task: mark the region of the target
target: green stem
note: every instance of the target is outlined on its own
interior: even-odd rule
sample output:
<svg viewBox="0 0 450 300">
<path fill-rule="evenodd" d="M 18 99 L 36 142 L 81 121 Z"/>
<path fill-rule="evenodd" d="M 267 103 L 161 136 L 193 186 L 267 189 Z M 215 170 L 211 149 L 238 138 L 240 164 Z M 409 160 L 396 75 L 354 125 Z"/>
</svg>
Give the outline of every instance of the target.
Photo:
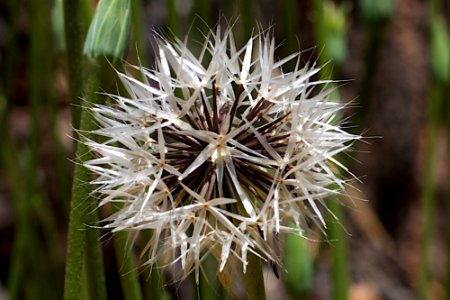
<svg viewBox="0 0 450 300">
<path fill-rule="evenodd" d="M 85 229 L 86 238 L 85 255 L 88 284 L 91 299 L 100 300 L 107 300 L 104 272 L 104 267 L 101 243 L 100 242 L 100 233 L 98 229 L 92 228 Z M 87 183 L 91 178 L 88 170 L 80 165 L 78 165 L 74 168 L 83 167 L 82 177 L 74 176 L 74 192 L 76 187 L 75 181 L 82 182 L 85 186 L 82 191 L 86 193 L 81 199 L 76 199 L 76 193 L 72 194 L 72 202 L 83 202 L 85 207 L 83 210 L 84 212 L 85 224 L 94 226 L 97 225 L 99 220 L 96 201 L 91 195 L 92 191 Z M 90 77 L 87 84 L 87 91 L 89 106 L 100 102 L 100 97 L 98 93 L 100 86 L 100 65 L 92 64 L 90 72 Z M 89 132 L 95 129 L 96 125 L 91 112 L 85 107 L 82 112 L 81 119 L 80 130 Z M 87 147 L 83 145 L 83 147 L 78 147 L 76 154 L 77 159 L 81 159 L 77 163 L 81 163 L 92 158 L 92 154 Z M 89 133 L 85 133 L 87 138 L 91 138 Z M 78 209 L 82 209 L 80 206 Z"/>
<path fill-rule="evenodd" d="M 143 27 L 142 8 L 142 4 L 140 0 L 132 0 L 131 4 L 132 10 L 132 29 L 136 45 L 137 55 L 139 63 L 146 67 L 147 64 L 147 55 L 145 49 L 145 41 L 143 33 Z"/>
<path fill-rule="evenodd" d="M 116 259 L 118 263 L 123 294 L 125 300 L 139 300 L 143 299 L 142 294 L 140 287 L 139 280 L 139 276 L 137 273 L 135 258 L 132 248 L 127 249 L 127 243 L 129 242 L 129 238 L 128 233 L 124 232 L 117 232 L 114 237 L 114 246 L 116 255 Z"/>
<path fill-rule="evenodd" d="M 298 51 L 298 46 L 296 43 L 296 35 L 298 31 L 298 19 L 297 10 L 298 12 L 297 2 L 293 0 L 283 0 L 283 17 L 284 21 L 283 26 L 285 30 L 286 42 L 286 47 L 284 47 L 287 51 L 287 53 L 292 53 Z M 288 67 L 292 67 L 296 64 L 292 61 Z"/>
<path fill-rule="evenodd" d="M 176 37 L 180 34 L 179 21 L 178 23 L 179 18 L 176 9 L 176 5 L 175 0 L 167 0 L 168 23 L 169 28 Z"/>
<path fill-rule="evenodd" d="M 450 193 L 448 190 L 447 192 L 447 222 L 446 227 L 447 237 L 446 235 L 447 243 L 447 253 L 450 253 Z M 450 157 L 450 143 L 449 145 L 450 137 L 450 106 L 447 100 L 446 112 L 447 120 L 446 118 L 447 130 L 447 157 Z M 446 288 L 447 300 L 450 300 L 450 257 L 448 254 L 447 259 L 447 271 L 446 269 L 447 275 Z M 447 95 L 450 95 L 450 84 L 447 84 Z M 450 187 L 450 175 L 448 179 L 448 185 L 446 186 Z M 449 170 L 450 168 L 450 162 L 448 168 Z"/>
<path fill-rule="evenodd" d="M 347 252 L 345 240 L 345 234 L 344 230 L 339 222 L 328 222 L 328 238 L 333 241 L 331 250 L 332 256 L 332 272 L 331 276 L 332 282 L 332 299 L 337 300 L 346 300 L 348 297 L 349 273 L 347 261 Z M 321 70 L 320 77 L 327 80 L 335 78 L 335 75 L 340 66 L 339 65 L 327 63 L 330 58 L 322 54 L 319 58 L 319 65 L 324 66 Z M 328 206 L 331 212 L 339 219 L 341 223 L 344 222 L 345 215 L 343 213 L 342 208 L 335 198 L 330 200 Z M 313 3 L 317 22 L 324 22 L 324 1 L 320 0 L 314 0 Z M 325 34 L 321 26 L 317 26 L 315 34 L 319 45 L 322 46 L 326 45 Z M 333 92 L 332 99 L 340 100 L 338 89 L 337 89 Z"/>
<path fill-rule="evenodd" d="M 88 228 L 86 231 L 86 250 L 85 254 L 86 266 L 86 270 L 88 281 L 88 286 L 91 298 L 91 299 L 102 300 L 107 300 L 103 260 L 102 249 L 100 241 L 100 234 L 99 230 L 92 228 Z M 90 209 L 86 209 L 88 213 L 87 218 L 87 224 L 97 224 L 99 220 L 96 208 L 96 200 L 89 196 L 87 205 Z"/>
<path fill-rule="evenodd" d="M 264 281 L 262 269 L 261 259 L 252 253 L 248 253 L 247 259 L 248 263 L 246 272 L 244 275 L 244 281 L 246 292 L 246 300 L 266 300 L 265 292 Z"/>
<path fill-rule="evenodd" d="M 141 290 L 139 282 L 139 276 L 137 272 L 135 257 L 132 246 L 133 245 L 129 244 L 130 240 L 128 232 L 121 231 L 116 233 L 113 238 L 117 264 L 119 268 L 120 274 L 120 278 L 123 294 L 125 300 L 139 300 L 143 299 Z"/>
<path fill-rule="evenodd" d="M 23 184 L 19 185 L 15 182 L 10 185 L 14 192 L 18 219 L 17 234 L 14 244 L 14 257 L 11 268 L 12 269 L 9 286 L 12 299 L 23 297 L 30 289 L 24 290 L 20 283 L 25 282 L 33 282 L 28 286 L 33 288 L 32 297 L 42 297 L 57 293 L 57 288 L 49 289 L 47 283 L 52 282 L 57 286 L 61 264 L 57 259 L 57 232 L 51 208 L 39 181 L 40 159 L 40 130 L 42 112 L 48 102 L 46 101 L 51 93 L 49 81 L 52 76 L 51 42 L 49 34 L 42 34 L 50 32 L 50 7 L 47 1 L 40 2 L 32 1 L 27 8 L 31 23 L 29 60 L 30 64 L 29 74 L 30 78 L 30 106 L 31 124 L 30 129 L 31 135 L 27 150 L 20 151 L 20 155 L 16 155 L 14 146 L 11 141 L 5 142 L 7 151 L 13 151 L 9 154 L 16 157 L 10 161 L 15 162 L 13 180 Z M 40 232 L 44 235 L 40 239 L 36 238 Z M 36 260 L 30 262 L 30 255 Z M 8 167 L 10 176 L 12 170 Z M 18 161 L 22 159 L 23 165 Z M 42 280 L 47 277 L 47 281 Z"/>
<path fill-rule="evenodd" d="M 13 85 L 12 83 L 17 76 L 18 71 L 19 71 L 17 58 L 21 51 L 19 49 L 19 18 L 23 1 L 21 0 L 9 0 L 6 9 L 8 18 L 6 21 L 9 26 L 9 30 L 7 35 L 8 39 L 6 42 L 7 47 L 4 61 L 4 65 L 1 70 L 4 80 L 4 91 L 8 101 L 7 104 L 9 106 L 12 99 L 11 97 L 13 92 Z"/>
<path fill-rule="evenodd" d="M 72 123 L 75 128 L 79 128 L 81 112 L 80 104 L 81 98 L 83 95 L 83 48 L 85 36 L 86 22 L 86 9 L 83 9 L 83 5 L 86 6 L 87 1 L 69 0 L 64 0 L 64 10 L 65 32 L 66 41 L 67 63 L 69 82 L 69 90 L 71 102 L 72 116 Z"/>
<path fill-rule="evenodd" d="M 435 221 L 435 209 L 436 201 L 435 197 L 436 187 L 435 165 L 436 157 L 436 145 L 438 138 L 438 132 L 441 103 L 441 90 L 437 83 L 433 82 L 430 87 L 429 110 L 427 134 L 427 145 L 425 161 L 425 169 L 422 196 L 422 215 L 423 225 L 421 245 L 420 277 L 419 295 L 419 299 L 430 299 L 429 289 L 430 281 L 430 271 L 431 249 L 433 242 L 433 236 Z"/>
<path fill-rule="evenodd" d="M 148 283 L 143 286 L 144 299 L 162 300 L 166 300 L 170 299 L 168 291 L 164 288 L 166 285 L 164 281 L 164 275 L 158 267 L 156 262 L 150 271 L 150 274 L 148 274 L 148 279 L 149 277 Z M 146 243 L 152 238 L 152 234 L 149 230 L 140 232 L 140 236 L 137 240 L 137 249 L 142 250 L 146 248 Z"/>
<path fill-rule="evenodd" d="M 219 284 L 214 270 L 217 270 L 217 263 L 213 257 L 208 257 L 203 261 L 203 266 L 204 274 L 200 274 L 200 278 L 199 289 L 200 299 L 204 300 L 213 299 L 222 299 L 220 292 Z"/>
<path fill-rule="evenodd" d="M 83 209 L 85 206 L 83 202 L 83 196 L 89 194 L 89 186 L 80 180 L 89 176 L 88 171 L 79 163 L 75 165 L 74 176 L 74 180 L 72 188 L 72 198 L 69 219 L 69 225 L 67 255 L 64 289 L 64 299 L 80 300 L 83 274 L 85 238 L 85 232 L 83 229 L 85 222 L 84 218 L 86 213 Z M 82 50 L 84 39 L 84 21 L 85 19 L 78 1 L 74 0 L 64 0 L 64 15 L 67 59 L 69 90 L 72 106 L 72 123 L 75 128 L 79 128 L 80 118 L 80 98 L 83 93 L 83 57 Z M 87 153 L 88 149 L 84 144 L 78 144 L 77 155 L 78 160 L 82 160 L 81 154 Z M 88 122 L 84 121 L 84 127 L 88 127 Z M 84 117 L 89 119 L 89 114 Z"/>
<path fill-rule="evenodd" d="M 83 143 L 78 143 L 76 153 L 76 162 L 72 190 L 72 196 L 68 236 L 67 260 L 66 267 L 65 288 L 64 295 L 65 299 L 79 299 L 81 292 L 81 278 L 85 246 L 88 248 L 86 257 L 90 260 L 87 265 L 88 281 L 90 285 L 91 292 L 91 296 L 96 296 L 96 299 L 106 299 L 106 294 L 104 286 L 103 264 L 102 259 L 98 231 L 96 234 L 97 229 L 91 228 L 85 229 L 86 224 L 91 225 L 95 225 L 97 219 L 95 205 L 95 201 L 90 196 L 92 191 L 91 186 L 87 183 L 91 180 L 89 170 L 83 166 L 83 162 L 92 158 L 92 154 L 88 146 Z M 92 65 L 93 70 L 90 77 L 90 82 L 88 85 L 88 103 L 91 105 L 99 102 L 99 98 L 97 94 L 98 88 L 98 75 L 97 65 Z M 93 131 L 96 127 L 96 123 L 89 109 L 85 108 L 82 112 L 80 123 L 80 130 L 84 133 L 86 138 L 91 138 L 89 132 Z"/>
<path fill-rule="evenodd" d="M 345 240 L 345 232 L 340 223 L 336 222 L 330 222 L 328 225 L 329 239 L 333 241 L 332 247 L 332 262 L 333 266 L 332 271 L 332 299 L 337 300 L 344 300 L 348 299 L 349 272 L 347 262 L 348 261 Z M 329 203 L 328 207 L 339 220 L 343 220 L 344 216 L 341 205 L 334 200 Z"/>
<path fill-rule="evenodd" d="M 377 72 L 379 64 L 379 59 L 383 36 L 384 36 L 384 30 L 385 26 L 384 25 L 380 26 L 373 26 L 368 28 L 369 36 L 369 44 L 366 51 L 365 58 L 365 69 L 364 74 L 359 91 L 359 95 L 358 100 L 359 104 L 357 113 L 355 114 L 352 120 L 353 124 L 361 124 L 364 120 L 366 116 L 369 105 L 369 98 L 371 94 L 372 90 L 373 83 Z"/>
<path fill-rule="evenodd" d="M 244 33 L 245 35 L 243 40 L 248 40 L 252 34 L 255 23 L 254 9 L 254 5 L 253 0 L 241 0 L 240 2 L 241 4 L 240 11 L 242 18 Z"/>
<path fill-rule="evenodd" d="M 210 1 L 206 0 L 195 0 L 193 4 L 193 8 L 191 11 L 190 18 L 191 22 L 196 30 L 190 33 L 190 37 L 192 34 L 192 38 L 197 38 L 196 34 L 200 37 L 201 34 L 205 34 L 214 26 L 213 21 L 211 8 Z M 197 19 L 200 18 L 200 20 Z"/>
<path fill-rule="evenodd" d="M 27 244 L 31 235 L 29 222 L 30 218 L 26 190 L 23 189 L 21 184 L 19 184 L 21 176 L 19 170 L 21 165 L 16 154 L 16 149 L 6 134 L 3 144 L 2 159 L 5 164 L 5 169 L 8 176 L 7 176 L 12 198 L 15 205 L 16 219 L 17 221 L 13 246 L 13 256 L 8 277 L 8 291 L 10 299 L 19 299 L 21 287 L 22 277 L 25 271 L 26 265 Z"/>
</svg>

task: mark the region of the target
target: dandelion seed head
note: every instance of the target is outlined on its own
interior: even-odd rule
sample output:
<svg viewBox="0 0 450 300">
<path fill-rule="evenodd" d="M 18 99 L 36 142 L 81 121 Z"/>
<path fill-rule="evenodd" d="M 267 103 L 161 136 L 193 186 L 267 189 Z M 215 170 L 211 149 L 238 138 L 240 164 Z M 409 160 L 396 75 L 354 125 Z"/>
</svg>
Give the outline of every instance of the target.
<svg viewBox="0 0 450 300">
<path fill-rule="evenodd" d="M 157 66 L 152 70 L 141 67 L 132 67 L 141 73 L 142 79 L 138 80 L 129 73 L 117 73 L 129 95 L 109 95 L 114 105 L 97 105 L 91 110 L 100 126 L 94 133 L 103 141 L 84 140 L 97 156 L 84 164 L 97 176 L 92 182 L 100 199 L 100 205 L 122 203 L 120 210 L 107 218 L 105 227 L 114 231 L 129 230 L 135 231 L 152 230 L 152 237 L 146 248 L 149 264 L 169 256 L 171 264 L 181 262 L 183 277 L 194 271 L 197 279 L 201 262 L 207 254 L 214 254 L 221 272 L 230 257 L 241 262 L 245 272 L 249 251 L 272 263 L 282 264 L 271 239 L 275 233 L 292 233 L 302 235 L 308 227 L 307 220 L 311 220 L 319 226 L 326 226 L 319 207 L 324 206 L 323 199 L 338 194 L 347 182 L 338 175 L 338 168 L 348 170 L 334 157 L 350 147 L 358 137 L 342 130 L 336 116 L 344 106 L 327 98 L 330 93 L 325 81 L 315 81 L 313 76 L 319 72 L 317 68 L 297 65 L 292 71 L 283 73 L 286 63 L 300 59 L 298 53 L 279 60 L 275 59 L 275 43 L 269 35 L 261 34 L 253 37 L 241 48 L 236 48 L 231 28 L 222 32 L 219 27 L 216 32 L 210 32 L 204 44 L 204 54 L 195 55 L 179 40 L 170 42 L 159 36 Z"/>
</svg>

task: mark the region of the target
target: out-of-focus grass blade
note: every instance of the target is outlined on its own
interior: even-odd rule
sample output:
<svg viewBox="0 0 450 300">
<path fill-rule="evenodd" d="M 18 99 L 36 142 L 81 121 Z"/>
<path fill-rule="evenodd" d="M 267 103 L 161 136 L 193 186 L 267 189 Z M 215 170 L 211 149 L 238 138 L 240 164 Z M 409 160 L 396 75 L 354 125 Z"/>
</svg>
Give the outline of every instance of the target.
<svg viewBox="0 0 450 300">
<path fill-rule="evenodd" d="M 167 24 L 172 33 L 176 36 L 179 36 L 180 34 L 179 17 L 177 12 L 175 0 L 167 0 L 167 14 L 168 12 L 167 20 Z"/>
<path fill-rule="evenodd" d="M 64 19 L 63 0 L 56 0 L 53 5 L 52 12 L 52 25 L 53 43 L 54 53 L 61 53 L 65 52 L 65 38 L 64 23 Z"/>
<path fill-rule="evenodd" d="M 113 62 L 123 59 L 128 46 L 131 20 L 131 0 L 101 0 L 98 5 L 88 32 L 84 47 L 84 53 L 93 58 L 100 56 L 105 56 L 112 59 Z"/>
<path fill-rule="evenodd" d="M 323 16 L 320 23 L 322 39 L 324 43 L 323 55 L 332 61 L 336 65 L 341 65 L 347 57 L 346 32 L 347 32 L 346 17 L 348 14 L 349 6 L 345 2 L 341 5 L 337 6 L 332 2 L 326 1 L 323 5 Z"/>
<path fill-rule="evenodd" d="M 442 16 L 438 15 L 431 20 L 430 36 L 431 40 L 430 50 L 431 60 L 431 67 L 433 74 L 434 78 L 441 83 L 446 84 L 449 82 L 450 74 L 450 44 L 448 28 Z"/>
</svg>

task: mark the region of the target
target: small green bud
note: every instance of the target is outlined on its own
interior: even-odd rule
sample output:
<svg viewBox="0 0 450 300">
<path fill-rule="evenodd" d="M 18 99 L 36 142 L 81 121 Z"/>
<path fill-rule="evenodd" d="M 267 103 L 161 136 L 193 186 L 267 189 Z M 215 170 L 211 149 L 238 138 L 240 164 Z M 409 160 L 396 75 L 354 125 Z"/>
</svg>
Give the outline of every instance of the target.
<svg viewBox="0 0 450 300">
<path fill-rule="evenodd" d="M 450 76 L 450 44 L 448 28 L 446 26 L 445 22 L 441 16 L 437 16 L 431 20 L 430 36 L 431 38 L 430 53 L 431 67 L 432 73 L 436 80 L 444 84 L 448 84 Z"/>
<path fill-rule="evenodd" d="M 113 62 L 124 58 L 128 46 L 131 18 L 131 4 L 130 0 L 100 0 L 94 15 L 94 17 L 90 26 L 84 47 L 84 53 L 89 56 L 94 58 L 100 56 L 105 56 L 112 58 Z"/>
</svg>

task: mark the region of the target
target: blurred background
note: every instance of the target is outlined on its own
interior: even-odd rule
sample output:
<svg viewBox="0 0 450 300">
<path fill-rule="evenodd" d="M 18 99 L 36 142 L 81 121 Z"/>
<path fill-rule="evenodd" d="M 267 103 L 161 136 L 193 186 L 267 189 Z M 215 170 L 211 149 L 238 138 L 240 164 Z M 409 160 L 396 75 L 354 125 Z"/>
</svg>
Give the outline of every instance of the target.
<svg viewBox="0 0 450 300">
<path fill-rule="evenodd" d="M 450 265 L 448 259 L 450 240 L 449 143 L 450 131 L 449 76 L 449 1 L 445 0 L 282 0 L 278 1 L 260 0 L 227 1 L 223 0 L 131 0 L 131 32 L 124 60 L 130 63 L 153 67 L 155 54 L 154 31 L 183 38 L 186 34 L 194 53 L 204 32 L 218 24 L 233 24 L 238 44 L 243 45 L 258 28 L 271 29 L 278 45 L 277 56 L 281 58 L 301 49 L 304 64 L 309 61 L 325 66 L 319 77 L 338 80 L 340 98 L 349 104 L 343 116 L 347 130 L 365 136 L 361 143 L 355 144 L 347 160 L 350 169 L 362 182 L 352 182 L 347 198 L 339 199 L 342 205 L 337 208 L 341 223 L 332 220 L 328 237 L 316 235 L 317 241 L 287 240 L 286 247 L 287 274 L 280 270 L 280 280 L 269 267 L 264 271 L 268 299 L 450 299 Z M 69 84 L 62 0 L 0 0 L 0 299 L 62 299 L 64 271 L 74 155 Z M 211 293 L 200 291 L 190 281 L 177 285 L 162 284 L 164 275 L 155 281 L 146 271 L 141 271 L 139 278 L 144 299 L 196 299 L 227 299 L 217 287 Z M 121 275 L 110 234 L 103 232 L 102 239 L 108 299 L 123 299 L 126 295 L 120 285 Z M 81 1 L 85 21 L 83 25 L 86 33 L 98 1 Z M 103 79 L 102 89 L 116 89 L 117 80 L 109 69 Z"/>
</svg>

